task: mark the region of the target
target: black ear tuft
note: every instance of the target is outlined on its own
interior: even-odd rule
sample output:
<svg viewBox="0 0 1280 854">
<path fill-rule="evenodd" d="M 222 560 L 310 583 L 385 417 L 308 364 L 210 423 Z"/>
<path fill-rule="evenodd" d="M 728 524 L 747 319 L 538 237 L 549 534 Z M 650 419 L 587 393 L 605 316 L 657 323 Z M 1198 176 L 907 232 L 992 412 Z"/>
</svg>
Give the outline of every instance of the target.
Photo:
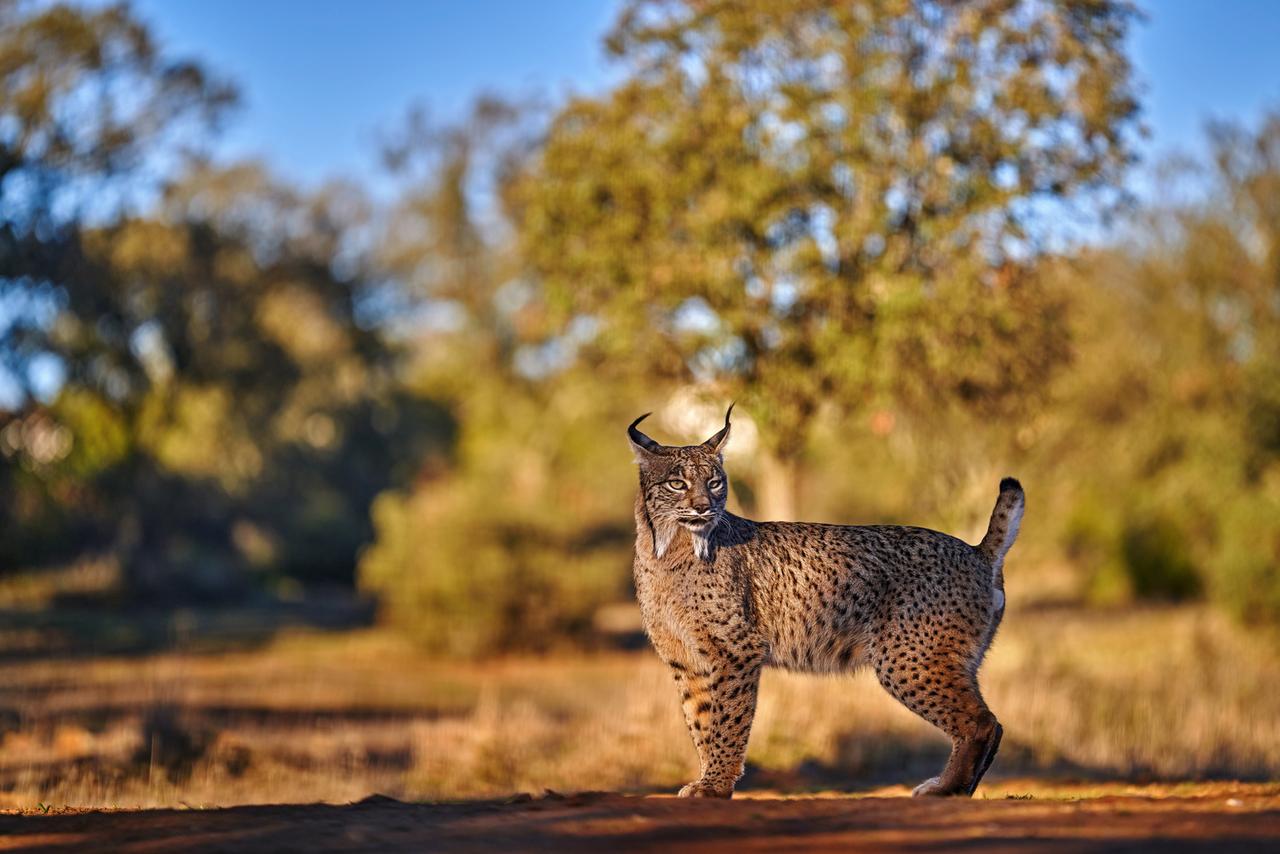
<svg viewBox="0 0 1280 854">
<path fill-rule="evenodd" d="M 713 436 L 703 443 L 704 447 L 714 452 L 721 452 L 728 439 L 730 432 L 730 417 L 736 402 L 730 404 L 726 414 L 724 427 Z"/>
<path fill-rule="evenodd" d="M 628 434 L 633 447 L 641 451 L 651 454 L 661 454 L 665 452 L 664 447 L 637 429 L 637 425 L 652 413 L 645 413 L 635 420 L 628 428 Z"/>
</svg>

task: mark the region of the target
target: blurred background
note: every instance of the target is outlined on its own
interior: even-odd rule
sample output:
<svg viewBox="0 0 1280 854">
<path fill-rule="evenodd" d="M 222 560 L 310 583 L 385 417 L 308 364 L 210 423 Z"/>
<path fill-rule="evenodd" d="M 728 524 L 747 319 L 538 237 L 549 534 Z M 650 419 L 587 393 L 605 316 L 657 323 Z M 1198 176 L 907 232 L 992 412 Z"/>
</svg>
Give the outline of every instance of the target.
<svg viewBox="0 0 1280 854">
<path fill-rule="evenodd" d="M 475 3 L 59 3 L 0 0 L 0 806 L 205 804 L 326 799 L 492 796 L 550 788 L 664 790 L 689 779 L 695 764 L 668 679 L 643 642 L 629 584 L 634 476 L 624 425 L 651 409 L 655 439 L 678 444 L 706 438 L 735 399 L 731 509 L 758 518 L 926 525 L 978 540 L 1004 474 L 1022 478 L 1030 509 L 1007 572 L 1010 609 L 983 678 L 1008 734 L 992 780 L 1145 782 L 1280 777 L 1280 138 L 1280 13 L 1268 2 L 1131 4 L 1106 0 L 874 0 L 651 0 Z M 745 786 L 856 789 L 932 774 L 948 745 L 869 682 L 767 675 Z"/>
</svg>

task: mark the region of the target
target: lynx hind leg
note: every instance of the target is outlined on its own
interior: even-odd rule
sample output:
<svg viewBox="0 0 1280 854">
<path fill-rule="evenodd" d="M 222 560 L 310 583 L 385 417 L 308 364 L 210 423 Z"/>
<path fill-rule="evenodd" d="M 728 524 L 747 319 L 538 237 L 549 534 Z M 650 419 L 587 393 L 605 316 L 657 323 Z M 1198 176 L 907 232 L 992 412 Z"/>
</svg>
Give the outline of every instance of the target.
<svg viewBox="0 0 1280 854">
<path fill-rule="evenodd" d="M 950 756 L 942 773 L 917 787 L 912 793 L 916 796 L 972 795 L 994 758 L 1002 736 L 1002 728 L 983 700 L 972 669 L 951 655 L 925 656 L 913 651 L 904 651 L 881 659 L 876 668 L 878 678 L 884 688 L 909 709 L 947 734 L 953 743 Z"/>
</svg>

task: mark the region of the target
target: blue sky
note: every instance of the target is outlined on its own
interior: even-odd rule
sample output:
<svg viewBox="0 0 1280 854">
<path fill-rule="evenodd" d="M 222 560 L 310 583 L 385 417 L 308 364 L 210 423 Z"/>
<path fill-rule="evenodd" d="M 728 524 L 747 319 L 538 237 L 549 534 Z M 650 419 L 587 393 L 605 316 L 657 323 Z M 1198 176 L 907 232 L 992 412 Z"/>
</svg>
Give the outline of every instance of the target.
<svg viewBox="0 0 1280 854">
<path fill-rule="evenodd" d="M 244 104 L 228 128 L 220 150 L 230 156 L 263 156 L 286 177 L 312 183 L 339 175 L 367 178 L 378 171 L 377 144 L 379 132 L 392 129 L 412 105 L 423 106 L 433 118 L 446 119 L 462 114 L 474 94 L 486 91 L 554 98 L 603 86 L 610 76 L 600 38 L 610 25 L 616 6 L 608 0 L 373 0 L 362 3 L 334 0 L 135 0 L 134 7 L 153 27 L 168 50 L 199 58 L 240 85 Z"/>
<path fill-rule="evenodd" d="M 421 104 L 439 119 L 459 115 L 473 94 L 484 90 L 555 97 L 605 87 L 613 73 L 599 41 L 618 9 L 615 0 L 372 0 L 360 4 L 335 0 L 136 0 L 135 6 L 171 50 L 197 56 L 235 80 L 243 88 L 246 103 L 220 144 L 226 156 L 261 156 L 286 177 L 310 183 L 341 175 L 371 180 L 377 172 L 376 143 L 379 131 L 391 128 L 411 104 Z M 1254 120 L 1266 106 L 1280 107 L 1280 3 L 1267 0 L 1150 0 L 1142 6 L 1149 19 L 1133 35 L 1133 53 L 1145 90 L 1146 121 L 1153 134 L 1144 146 L 1148 159 L 1174 148 L 1196 151 L 1206 117 Z M 1146 183 L 1139 174 L 1134 185 L 1142 192 Z"/>
</svg>

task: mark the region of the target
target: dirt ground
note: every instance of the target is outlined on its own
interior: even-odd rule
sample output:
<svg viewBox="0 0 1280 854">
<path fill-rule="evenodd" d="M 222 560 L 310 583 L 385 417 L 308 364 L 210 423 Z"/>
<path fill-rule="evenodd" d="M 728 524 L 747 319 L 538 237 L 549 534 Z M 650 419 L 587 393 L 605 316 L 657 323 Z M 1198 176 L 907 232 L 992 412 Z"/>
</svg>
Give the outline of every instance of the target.
<svg viewBox="0 0 1280 854">
<path fill-rule="evenodd" d="M 1101 794 L 938 801 L 893 797 L 812 796 L 792 798 L 755 794 L 728 802 L 598 793 L 522 795 L 506 800 L 414 805 L 376 796 L 354 804 L 258 806 L 217 809 L 110 811 L 61 810 L 0 813 L 0 851 L 242 851 L 246 852 L 384 850 L 449 851 L 699 851 L 1009 851 L 1280 851 L 1280 785 L 1215 784 L 1186 795 Z"/>
</svg>

